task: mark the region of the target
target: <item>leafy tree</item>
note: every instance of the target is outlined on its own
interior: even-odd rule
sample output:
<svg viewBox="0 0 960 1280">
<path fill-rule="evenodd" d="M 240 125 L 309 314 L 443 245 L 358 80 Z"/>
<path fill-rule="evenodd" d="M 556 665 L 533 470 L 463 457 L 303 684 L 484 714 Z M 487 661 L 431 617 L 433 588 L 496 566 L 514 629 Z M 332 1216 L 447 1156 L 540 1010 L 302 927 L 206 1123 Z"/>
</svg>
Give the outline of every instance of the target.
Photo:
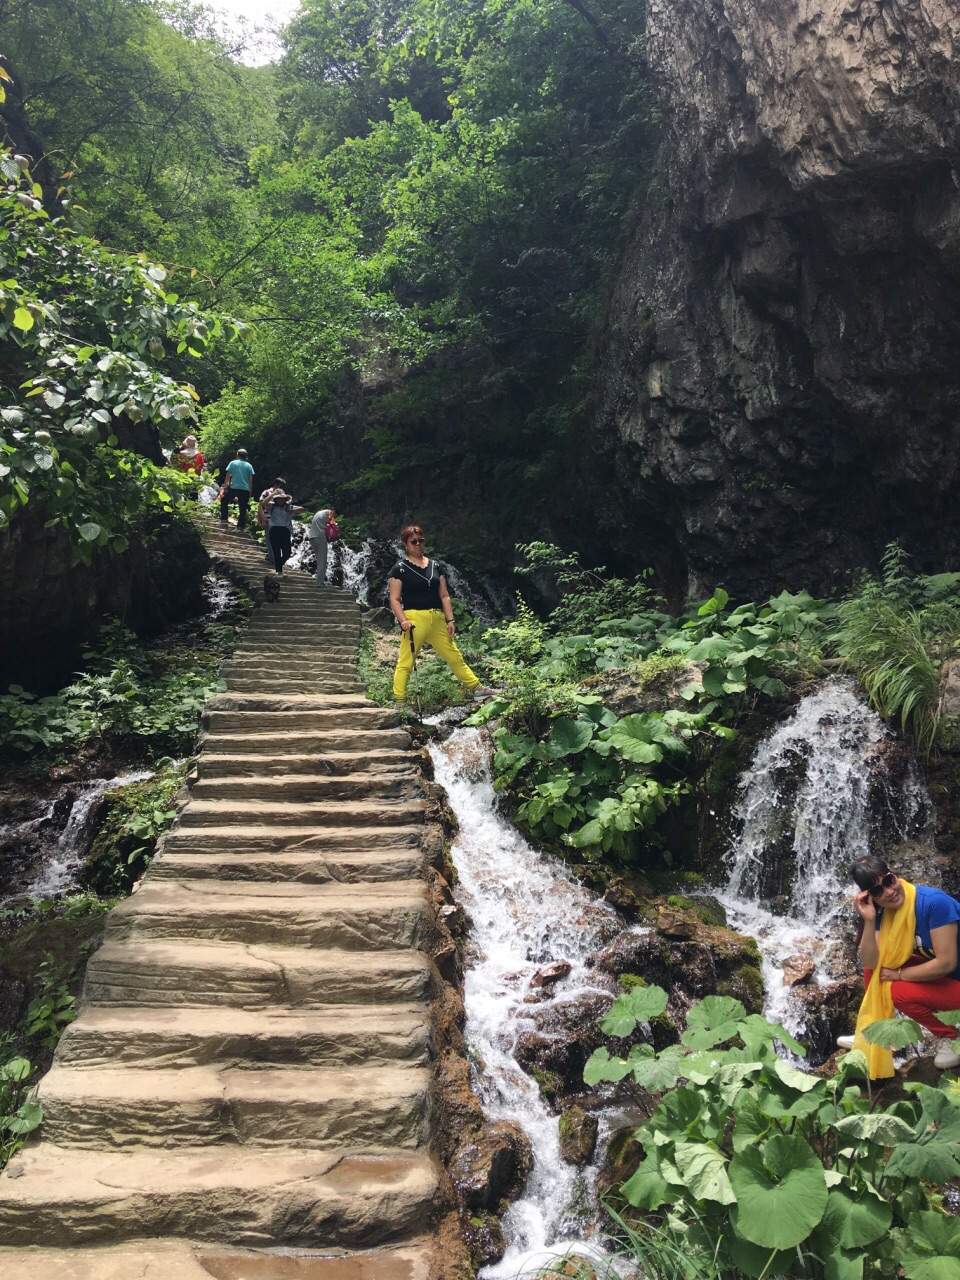
<svg viewBox="0 0 960 1280">
<path fill-rule="evenodd" d="M 126 549 L 129 520 L 149 509 L 172 510 L 184 481 L 164 465 L 160 443 L 172 444 L 195 414 L 196 390 L 160 371 L 167 348 L 199 357 L 221 323 L 165 289 L 167 271 L 145 259 L 111 253 L 70 231 L 62 216 L 49 217 L 25 159 L 6 150 L 0 153 L 0 172 L 6 184 L 0 189 L 0 337 L 4 342 L 0 366 L 0 528 L 28 501 L 38 501 L 51 520 L 66 527 L 81 556 L 89 560 L 95 548 Z"/>
</svg>

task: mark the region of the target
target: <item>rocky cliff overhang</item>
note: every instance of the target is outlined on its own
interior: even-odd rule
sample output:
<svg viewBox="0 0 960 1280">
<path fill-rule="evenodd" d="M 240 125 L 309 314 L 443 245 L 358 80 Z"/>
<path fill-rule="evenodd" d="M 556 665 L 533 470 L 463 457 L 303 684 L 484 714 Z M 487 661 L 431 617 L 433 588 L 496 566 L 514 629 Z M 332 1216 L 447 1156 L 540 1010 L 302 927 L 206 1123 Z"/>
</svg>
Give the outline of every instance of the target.
<svg viewBox="0 0 960 1280">
<path fill-rule="evenodd" d="M 624 560 L 655 564 L 679 585 L 695 590 L 721 582 L 750 595 L 785 585 L 825 588 L 849 570 L 875 561 L 885 542 L 899 536 L 922 565 L 944 566 L 960 556 L 960 12 L 956 0 L 648 0 L 647 45 L 650 68 L 663 117 L 662 145 L 641 228 L 628 249 L 612 303 L 602 371 L 596 440 L 602 470 L 615 463 L 618 479 L 603 538 Z"/>
</svg>

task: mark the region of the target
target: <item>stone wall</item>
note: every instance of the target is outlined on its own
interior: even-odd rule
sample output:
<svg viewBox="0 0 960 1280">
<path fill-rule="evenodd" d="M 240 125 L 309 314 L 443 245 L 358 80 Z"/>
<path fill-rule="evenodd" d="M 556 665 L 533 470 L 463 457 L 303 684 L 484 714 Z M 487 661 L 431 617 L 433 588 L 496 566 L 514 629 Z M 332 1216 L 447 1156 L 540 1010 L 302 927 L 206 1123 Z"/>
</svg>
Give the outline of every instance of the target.
<svg viewBox="0 0 960 1280">
<path fill-rule="evenodd" d="M 953 566 L 960 549 L 960 8 L 945 0 L 648 0 L 648 57 L 664 122 L 657 167 L 640 228 L 627 248 L 607 324 L 594 444 L 597 543 L 628 563 L 654 563 L 677 588 L 706 589 L 719 582 L 747 594 L 803 584 L 824 589 L 850 569 L 874 561 L 887 541 L 899 535 L 921 565 Z"/>
</svg>

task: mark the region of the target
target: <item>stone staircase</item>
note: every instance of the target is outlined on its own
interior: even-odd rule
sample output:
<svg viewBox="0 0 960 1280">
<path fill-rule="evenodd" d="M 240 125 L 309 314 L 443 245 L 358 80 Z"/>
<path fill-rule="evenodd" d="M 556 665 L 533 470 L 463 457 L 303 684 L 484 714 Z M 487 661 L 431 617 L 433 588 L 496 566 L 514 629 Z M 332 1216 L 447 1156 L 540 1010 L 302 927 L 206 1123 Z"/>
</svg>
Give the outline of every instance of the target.
<svg viewBox="0 0 960 1280">
<path fill-rule="evenodd" d="M 288 571 L 278 603 L 262 603 L 223 673 L 229 690 L 208 702 L 191 796 L 138 891 L 109 914 L 103 945 L 89 959 L 80 1016 L 66 1031 L 39 1094 L 45 1113 L 40 1142 L 28 1146 L 0 1178 L 0 1274 L 12 1280 L 211 1280 L 424 1280 L 436 1269 L 431 1236 L 438 1196 L 438 1171 L 428 1149 L 431 1119 L 431 1000 L 437 973 L 428 955 L 436 929 L 421 852 L 424 811 L 415 754 L 395 715 L 366 701 L 355 669 L 360 615 L 349 596 Z M 205 537 L 212 555 L 254 586 L 266 567 L 257 544 L 231 531 L 213 529 Z"/>
</svg>

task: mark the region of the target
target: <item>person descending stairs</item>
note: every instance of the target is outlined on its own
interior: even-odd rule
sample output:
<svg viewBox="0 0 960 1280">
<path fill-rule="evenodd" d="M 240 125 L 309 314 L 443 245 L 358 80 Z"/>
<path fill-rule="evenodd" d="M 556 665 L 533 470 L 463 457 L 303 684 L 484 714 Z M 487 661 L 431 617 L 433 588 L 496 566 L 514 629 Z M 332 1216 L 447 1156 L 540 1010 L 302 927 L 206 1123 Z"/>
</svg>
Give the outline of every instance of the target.
<svg viewBox="0 0 960 1280">
<path fill-rule="evenodd" d="M 435 1260 L 430 1235 L 438 1194 L 438 1173 L 430 1153 L 431 999 L 437 974 L 428 954 L 436 924 L 427 893 L 420 843 L 424 813 L 414 752 L 396 717 L 366 700 L 356 670 L 359 610 L 349 596 L 288 574 L 278 603 L 261 605 L 224 672 L 229 690 L 207 702 L 192 794 L 137 892 L 109 913 L 103 944 L 89 959 L 79 1018 L 66 1030 L 38 1094 L 45 1114 L 40 1134 L 0 1176 L 0 1273 L 14 1280 L 209 1280 L 286 1279 L 426 1280 Z M 213 528 L 204 537 L 212 554 L 254 583 L 263 572 L 262 551 L 251 539 Z"/>
</svg>

